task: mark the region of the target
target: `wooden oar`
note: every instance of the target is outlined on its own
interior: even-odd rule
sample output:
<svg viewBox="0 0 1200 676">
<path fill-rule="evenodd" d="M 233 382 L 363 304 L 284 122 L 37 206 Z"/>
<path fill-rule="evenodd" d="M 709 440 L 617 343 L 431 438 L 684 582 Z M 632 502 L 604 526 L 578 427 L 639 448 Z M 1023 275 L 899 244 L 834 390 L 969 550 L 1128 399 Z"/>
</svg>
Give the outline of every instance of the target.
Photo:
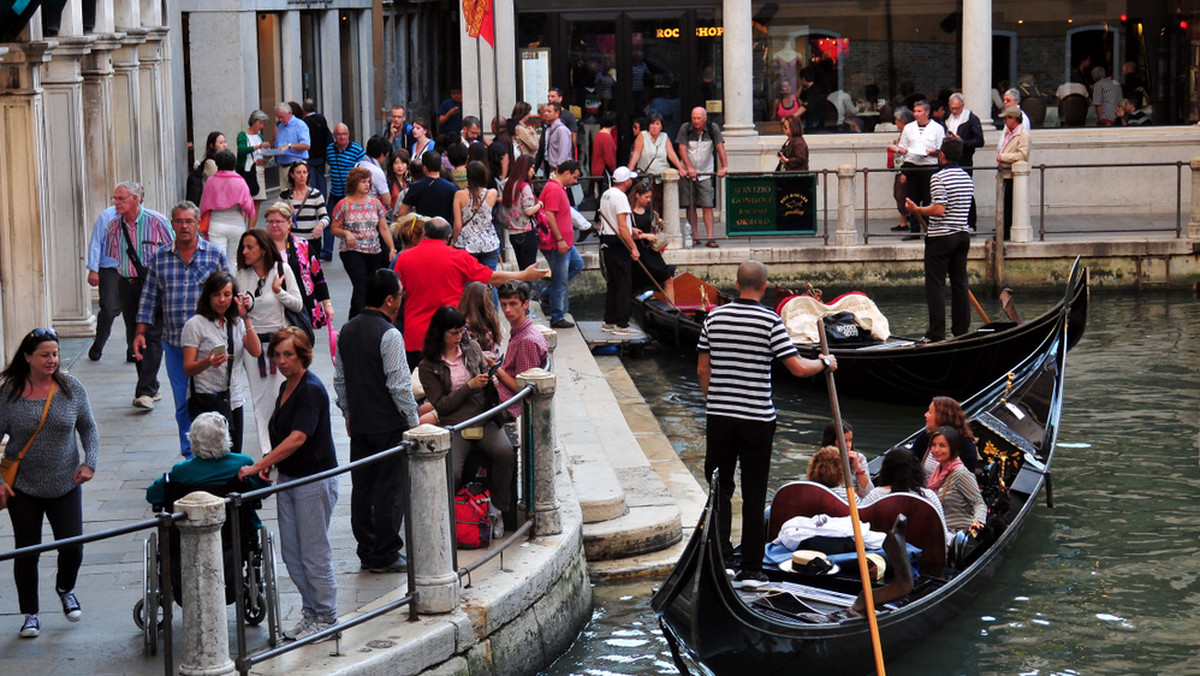
<svg viewBox="0 0 1200 676">
<path fill-rule="evenodd" d="M 646 275 L 663 295 L 663 299 L 676 311 L 681 311 L 672 301 L 665 290 L 654 277 L 639 258 L 636 261 Z"/>
<path fill-rule="evenodd" d="M 1016 309 L 1012 291 L 1006 287 L 1000 293 L 1000 300 L 1002 309 L 1010 320 L 1019 326 L 1022 322 Z"/>
<path fill-rule="evenodd" d="M 885 676 L 884 661 L 872 590 L 872 582 L 869 570 L 856 500 L 854 475 L 851 470 L 845 436 L 841 432 L 843 425 L 833 372 L 827 369 L 825 373 L 829 398 L 834 418 L 834 427 L 839 433 L 835 435 L 841 458 L 848 503 L 865 603 L 866 613 L 875 656 L 876 672 L 879 676 Z M 829 353 L 823 318 L 817 320 L 822 354 Z"/>
<path fill-rule="evenodd" d="M 990 319 L 972 292 L 968 289 L 969 298 L 973 306 L 984 322 L 986 324 L 990 323 Z"/>
</svg>

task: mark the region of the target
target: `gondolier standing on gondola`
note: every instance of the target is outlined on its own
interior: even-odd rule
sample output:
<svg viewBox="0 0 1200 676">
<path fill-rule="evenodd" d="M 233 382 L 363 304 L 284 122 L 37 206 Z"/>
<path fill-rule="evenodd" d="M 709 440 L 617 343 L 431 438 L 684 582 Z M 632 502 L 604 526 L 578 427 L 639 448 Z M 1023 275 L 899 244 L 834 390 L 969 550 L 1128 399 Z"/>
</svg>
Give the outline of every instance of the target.
<svg viewBox="0 0 1200 676">
<path fill-rule="evenodd" d="M 908 213 L 928 217 L 928 228 L 925 234 L 924 260 L 925 288 L 929 319 L 925 339 L 927 343 L 945 340 L 945 281 L 948 273 L 951 287 L 951 329 L 954 336 L 965 334 L 969 329 L 971 309 L 967 273 L 967 261 L 970 244 L 968 219 L 974 188 L 971 177 L 958 165 L 963 146 L 961 139 L 951 136 L 944 139 L 939 151 L 940 170 L 933 175 L 930 181 L 931 204 L 924 206 L 917 205 L 910 199 L 905 200 Z"/>
<path fill-rule="evenodd" d="M 711 481 L 714 470 L 720 470 L 716 504 L 719 516 L 717 525 L 726 562 L 731 558 L 731 500 L 734 490 L 734 469 L 740 462 L 743 501 L 742 562 L 738 580 L 766 581 L 762 568 L 765 536 L 763 518 L 776 419 L 772 396 L 771 371 L 773 360 L 780 359 L 791 374 L 800 377 L 812 376 L 837 366 L 835 357 L 823 353 L 818 359 L 803 359 L 793 345 L 779 316 L 761 304 L 767 281 L 767 267 L 757 260 L 746 260 L 737 270 L 738 299 L 712 310 L 705 320 L 697 349 L 699 353 L 698 377 L 707 402 L 705 475 Z"/>
</svg>

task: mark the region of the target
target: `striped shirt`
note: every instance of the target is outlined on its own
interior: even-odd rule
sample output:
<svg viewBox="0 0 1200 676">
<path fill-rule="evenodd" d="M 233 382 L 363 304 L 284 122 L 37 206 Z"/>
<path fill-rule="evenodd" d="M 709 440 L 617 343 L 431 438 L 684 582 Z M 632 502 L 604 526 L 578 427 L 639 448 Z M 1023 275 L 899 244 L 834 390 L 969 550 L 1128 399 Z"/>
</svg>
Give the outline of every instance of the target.
<svg viewBox="0 0 1200 676">
<path fill-rule="evenodd" d="M 189 261 L 185 262 L 173 246 L 164 246 L 157 250 L 146 263 L 148 268 L 147 277 L 143 285 L 136 319 L 138 323 L 153 324 L 156 318 L 156 311 L 161 305 L 162 340 L 175 347 L 181 346 L 182 331 L 186 322 L 194 313 L 204 280 L 215 270 L 224 270 L 229 268 L 226 256 L 220 249 L 201 238 Z"/>
<path fill-rule="evenodd" d="M 156 212 L 140 207 L 135 227 L 130 227 L 119 215 L 108 224 L 105 237 L 104 255 L 117 261 L 116 270 L 125 278 L 137 278 L 138 274 L 128 254 L 128 248 L 125 237 L 120 230 L 123 226 L 128 233 L 142 265 L 148 265 L 148 260 L 159 247 L 169 244 L 173 241 L 173 230 L 164 216 Z"/>
<path fill-rule="evenodd" d="M 346 148 L 341 151 L 337 150 L 336 143 L 329 143 L 326 153 L 326 160 L 329 170 L 329 196 L 333 202 L 345 196 L 346 179 L 350 170 L 361 160 L 365 157 L 365 151 L 362 146 L 351 141 Z"/>
<path fill-rule="evenodd" d="M 292 191 L 285 191 L 280 194 L 280 198 L 288 202 L 293 208 L 293 233 L 307 239 L 312 238 L 312 233 L 318 224 L 328 228 L 330 220 L 327 211 L 326 201 L 321 192 L 313 188 L 309 188 L 306 196 L 299 200 L 295 198 Z"/>
<path fill-rule="evenodd" d="M 968 231 L 968 217 L 974 189 L 971 177 L 957 164 L 947 164 L 930 178 L 930 186 L 931 204 L 941 204 L 946 207 L 942 216 L 930 215 L 928 222 L 927 237 L 943 236 Z"/>
<path fill-rule="evenodd" d="M 715 309 L 706 317 L 697 350 L 710 355 L 711 372 L 707 395 L 707 414 L 766 422 L 774 421 L 776 416 L 772 398 L 771 368 L 774 359 L 784 359 L 798 354 L 778 315 L 753 300 L 738 298 L 728 304 Z"/>
</svg>

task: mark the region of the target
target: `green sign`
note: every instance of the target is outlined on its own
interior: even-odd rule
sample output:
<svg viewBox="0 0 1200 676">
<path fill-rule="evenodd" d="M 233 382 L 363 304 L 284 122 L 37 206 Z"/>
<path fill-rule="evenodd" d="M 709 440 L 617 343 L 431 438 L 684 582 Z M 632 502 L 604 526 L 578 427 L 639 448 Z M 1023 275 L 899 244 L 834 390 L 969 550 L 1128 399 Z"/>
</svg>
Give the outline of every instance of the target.
<svg viewBox="0 0 1200 676">
<path fill-rule="evenodd" d="M 726 228 L 728 235 L 816 234 L 816 175 L 810 174 L 781 172 L 769 174 L 729 174 L 726 178 Z"/>
</svg>

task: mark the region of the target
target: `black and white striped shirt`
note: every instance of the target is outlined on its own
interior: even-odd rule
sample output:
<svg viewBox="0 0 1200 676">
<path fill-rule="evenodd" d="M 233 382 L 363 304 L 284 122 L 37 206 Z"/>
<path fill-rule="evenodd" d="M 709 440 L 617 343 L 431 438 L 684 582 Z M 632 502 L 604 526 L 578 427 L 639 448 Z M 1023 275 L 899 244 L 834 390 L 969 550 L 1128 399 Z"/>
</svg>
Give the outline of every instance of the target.
<svg viewBox="0 0 1200 676">
<path fill-rule="evenodd" d="M 930 182 L 931 204 L 941 204 L 946 207 L 942 216 L 931 215 L 928 221 L 928 230 L 925 237 L 937 237 L 968 231 L 968 216 L 974 189 L 972 178 L 957 164 L 947 164 L 932 176 Z"/>
<path fill-rule="evenodd" d="M 779 316 L 756 301 L 740 298 L 711 311 L 705 320 L 698 347 L 699 352 L 709 354 L 711 367 L 707 396 L 707 414 L 767 422 L 776 418 L 772 397 L 771 369 L 773 361 L 798 354 Z"/>
</svg>

